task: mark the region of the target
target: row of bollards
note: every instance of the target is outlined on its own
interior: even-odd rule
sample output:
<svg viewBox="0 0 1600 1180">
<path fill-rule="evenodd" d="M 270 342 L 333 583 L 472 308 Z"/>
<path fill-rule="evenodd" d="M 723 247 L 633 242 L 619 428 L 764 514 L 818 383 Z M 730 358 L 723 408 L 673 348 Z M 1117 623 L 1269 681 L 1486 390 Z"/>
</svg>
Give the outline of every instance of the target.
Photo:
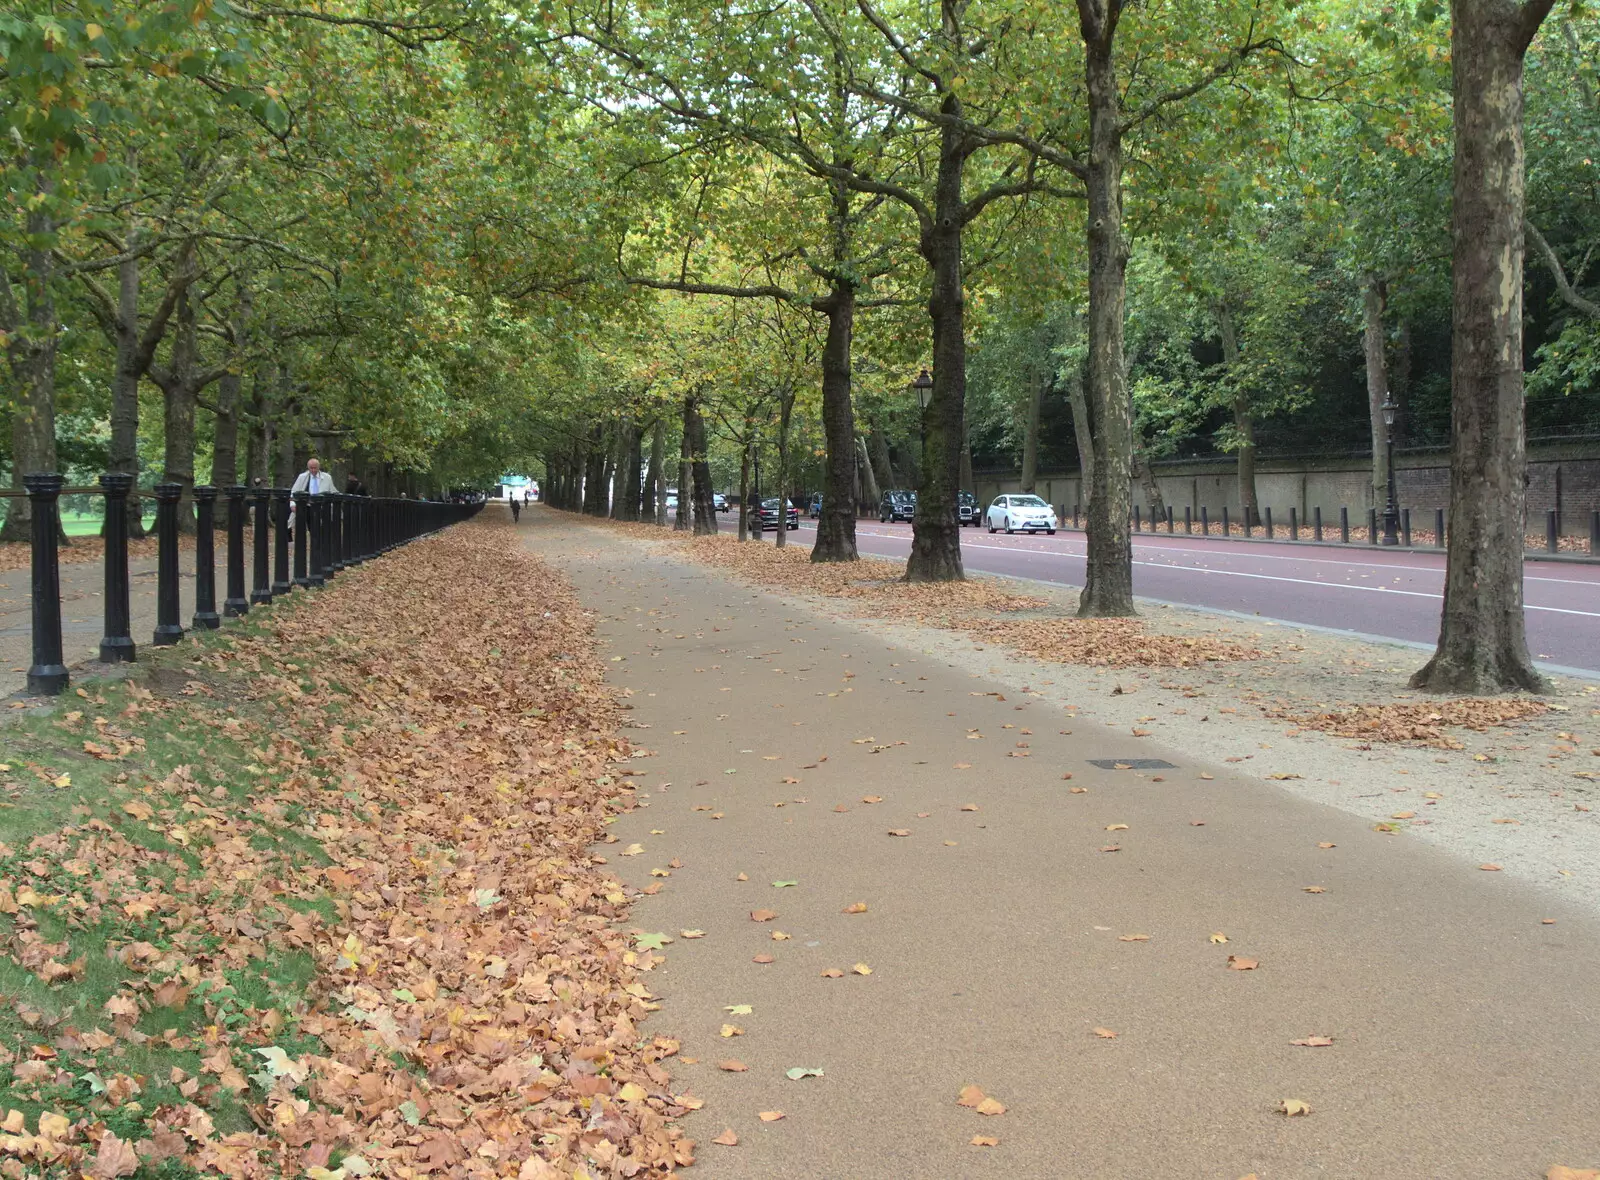
<svg viewBox="0 0 1600 1180">
<path fill-rule="evenodd" d="M 336 493 L 313 495 L 282 488 L 215 487 L 204 485 L 193 488 L 197 527 L 193 629 L 217 629 L 224 618 L 237 618 L 297 588 L 319 588 L 338 572 L 477 513 L 482 504 L 371 497 Z M 62 475 L 37 472 L 23 476 L 32 516 L 32 664 L 27 673 L 27 692 L 39 695 L 59 695 L 70 680 L 63 652 L 58 536 Z M 126 506 L 135 480 L 127 473 L 107 473 L 98 480 L 105 499 L 104 630 L 98 653 L 102 662 L 128 662 L 136 658 L 131 622 Z M 178 510 L 184 489 L 180 483 L 155 485 L 157 553 L 157 620 L 151 641 L 158 646 L 174 644 L 186 633 L 180 619 Z M 216 606 L 214 511 L 219 494 L 226 502 L 226 584 L 221 613 Z M 253 576 L 247 597 L 245 530 L 253 508 Z"/>
</svg>

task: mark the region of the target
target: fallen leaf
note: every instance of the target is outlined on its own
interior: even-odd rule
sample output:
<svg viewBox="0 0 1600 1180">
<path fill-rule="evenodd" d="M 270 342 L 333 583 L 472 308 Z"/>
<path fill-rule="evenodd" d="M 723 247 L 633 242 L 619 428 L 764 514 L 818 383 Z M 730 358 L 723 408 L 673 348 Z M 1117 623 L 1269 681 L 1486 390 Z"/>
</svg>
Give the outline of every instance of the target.
<svg viewBox="0 0 1600 1180">
<path fill-rule="evenodd" d="M 841 978 L 845 974 L 842 970 L 835 968 L 829 968 L 821 971 L 820 975 L 825 978 Z"/>
<path fill-rule="evenodd" d="M 868 907 L 866 903 L 862 902 L 857 902 L 845 907 L 841 912 L 847 914 L 858 914 L 868 912 Z"/>
<path fill-rule="evenodd" d="M 970 1108 L 975 1108 L 984 1100 L 985 1096 L 981 1088 L 975 1085 L 968 1085 L 961 1090 L 957 1100 L 958 1104 Z"/>
<path fill-rule="evenodd" d="M 1414 818 L 1416 812 L 1412 811 L 1403 811 L 1392 813 L 1390 819 L 1403 820 Z"/>
<path fill-rule="evenodd" d="M 912 832 L 908 829 L 890 829 L 887 834 L 893 837 L 909 837 Z"/>
<path fill-rule="evenodd" d="M 824 1077 L 824 1069 L 812 1067 L 792 1067 L 785 1071 L 785 1076 L 792 1080 L 800 1080 L 807 1077 Z"/>
<path fill-rule="evenodd" d="M 1142 942 L 1151 940 L 1149 934 L 1132 934 L 1119 936 L 1119 941 L 1128 942 Z"/>
<path fill-rule="evenodd" d="M 642 854 L 645 850 L 643 845 L 638 843 L 631 844 L 618 855 L 625 856 L 634 856 Z"/>
<path fill-rule="evenodd" d="M 760 923 L 767 922 L 773 920 L 778 916 L 776 912 L 766 909 L 758 909 L 750 912 L 750 919 L 755 922 Z"/>
<path fill-rule="evenodd" d="M 1303 887 L 1303 891 L 1309 893 L 1316 894 L 1326 893 L 1326 889 L 1321 886 L 1310 886 L 1306 887 Z"/>
<path fill-rule="evenodd" d="M 1320 849 L 1331 849 L 1337 846 L 1332 842 L 1319 842 L 1316 846 Z"/>
<path fill-rule="evenodd" d="M 1287 1116 L 1302 1116 L 1311 1113 L 1311 1108 L 1309 1104 L 1301 1100 L 1293 1099 L 1283 1099 L 1280 1103 L 1278 1110 Z"/>
<path fill-rule="evenodd" d="M 774 1110 L 759 1112 L 758 1116 L 762 1122 L 772 1122 L 780 1120 L 785 1117 L 784 1112 Z"/>
<path fill-rule="evenodd" d="M 1259 961 L 1254 959 L 1230 955 L 1227 962 L 1229 969 L 1239 971 L 1255 970 L 1259 965 Z"/>
<path fill-rule="evenodd" d="M 952 765 L 954 769 L 962 770 L 971 768 L 971 763 L 958 762 Z"/>
<path fill-rule="evenodd" d="M 1502 871 L 1502 866 L 1494 863 L 1486 863 L 1479 866 L 1480 870 L 1494 872 Z"/>
<path fill-rule="evenodd" d="M 1005 1113 L 1006 1107 L 997 1100 L 991 1097 L 986 1097 L 975 1107 L 976 1113 L 986 1116 L 997 1116 Z"/>
<path fill-rule="evenodd" d="M 1104 830 L 1109 831 L 1120 831 L 1129 830 L 1129 825 L 1124 823 L 1115 823 L 1106 826 Z"/>
<path fill-rule="evenodd" d="M 1095 1036 L 1104 1039 L 1115 1039 L 1118 1034 L 1111 1030 L 1101 1027 L 1095 1027 L 1092 1031 Z"/>
<path fill-rule="evenodd" d="M 753 957 L 753 962 L 759 964 L 770 964 L 775 962 L 775 957 L 767 953 L 762 953 Z"/>
<path fill-rule="evenodd" d="M 776 880 L 771 883 L 772 887 L 777 888 L 795 887 L 799 884 L 798 880 Z"/>
<path fill-rule="evenodd" d="M 680 937 L 687 939 L 697 939 L 705 937 L 705 931 L 697 929 L 691 930 L 680 930 Z"/>
<path fill-rule="evenodd" d="M 1222 932 L 1213 932 L 1209 937 L 1209 941 L 1213 944 L 1224 944 L 1229 941 L 1228 936 Z"/>
<path fill-rule="evenodd" d="M 781 931 L 774 930 L 770 936 L 771 940 L 776 941 L 785 941 L 790 940 L 790 935 Z"/>
<path fill-rule="evenodd" d="M 733 1015 L 748 1015 L 752 1014 L 753 1009 L 751 1005 L 747 1004 L 737 1004 L 725 1006 L 723 1010 Z"/>
<path fill-rule="evenodd" d="M 851 968 L 852 973 L 863 976 L 867 976 L 873 974 L 873 969 L 868 965 L 864 963 L 857 963 Z"/>
<path fill-rule="evenodd" d="M 718 1069 L 727 1072 L 747 1072 L 748 1066 L 744 1063 L 735 1059 L 729 1059 L 717 1063 Z"/>
<path fill-rule="evenodd" d="M 735 1146 L 739 1144 L 739 1139 L 737 1135 L 731 1128 L 728 1128 L 714 1138 L 710 1141 L 716 1144 L 726 1146 Z"/>
<path fill-rule="evenodd" d="M 969 1141 L 969 1145 L 981 1147 L 991 1147 L 998 1146 L 999 1142 L 998 1138 L 980 1135 L 976 1135 Z"/>
<path fill-rule="evenodd" d="M 722 1024 L 719 1035 L 724 1038 L 729 1038 L 735 1036 L 743 1035 L 744 1030 L 738 1026 L 730 1024 Z"/>
<path fill-rule="evenodd" d="M 1115 853 L 1121 851 L 1120 845 L 1110 845 L 1100 847 L 1099 851 L 1103 853 Z"/>
<path fill-rule="evenodd" d="M 866 796 L 862 798 L 861 802 L 865 804 L 874 804 L 881 803 L 884 799 L 880 796 L 872 795 L 874 796 Z"/>
<path fill-rule="evenodd" d="M 1332 1036 L 1312 1035 L 1304 1038 L 1292 1040 L 1290 1045 L 1305 1047 L 1329 1047 L 1334 1043 Z"/>
<path fill-rule="evenodd" d="M 1208 773 L 1201 773 L 1199 776 L 1200 779 L 1210 781 L 1215 777 Z"/>
<path fill-rule="evenodd" d="M 1600 1168 L 1591 1169 L 1585 1168 L 1576 1169 L 1560 1165 L 1552 1165 L 1546 1173 L 1545 1180 L 1600 1180 Z"/>
<path fill-rule="evenodd" d="M 975 812 L 979 810 L 979 806 L 975 804 L 968 804 L 961 806 L 960 810 L 964 812 Z"/>
<path fill-rule="evenodd" d="M 1087 788 L 1079 786 L 1070 788 L 1070 793 L 1077 794 L 1082 794 L 1089 793 Z"/>
<path fill-rule="evenodd" d="M 735 879 L 741 882 L 745 882 L 749 880 L 748 876 L 745 872 L 740 872 Z"/>
</svg>

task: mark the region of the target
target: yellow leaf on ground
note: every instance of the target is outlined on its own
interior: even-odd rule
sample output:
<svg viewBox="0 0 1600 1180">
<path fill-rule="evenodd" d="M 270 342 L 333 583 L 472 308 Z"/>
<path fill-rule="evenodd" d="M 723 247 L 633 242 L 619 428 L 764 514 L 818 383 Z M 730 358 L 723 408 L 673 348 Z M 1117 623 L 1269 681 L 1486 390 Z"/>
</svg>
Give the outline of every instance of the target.
<svg viewBox="0 0 1600 1180">
<path fill-rule="evenodd" d="M 1308 1103 L 1297 1099 L 1283 1099 L 1280 1104 L 1279 1111 L 1287 1116 L 1299 1116 L 1308 1115 L 1312 1109 Z"/>
<path fill-rule="evenodd" d="M 980 1115 L 991 1116 L 996 1116 L 1004 1113 L 1006 1109 L 1004 1105 L 992 1097 L 987 1097 L 974 1108 Z"/>
<path fill-rule="evenodd" d="M 711 1141 L 716 1144 L 726 1146 L 736 1146 L 739 1142 L 738 1136 L 731 1128 L 727 1128 L 721 1133 L 713 1138 Z"/>
<path fill-rule="evenodd" d="M 969 1141 L 969 1145 L 981 1147 L 989 1147 L 998 1146 L 999 1142 L 998 1138 L 980 1135 L 976 1135 Z"/>
<path fill-rule="evenodd" d="M 784 1112 L 774 1110 L 759 1112 L 758 1117 L 764 1122 L 772 1122 L 780 1120 L 785 1117 Z"/>
<path fill-rule="evenodd" d="M 970 1108 L 976 1108 L 985 1098 L 983 1091 L 977 1085 L 968 1085 L 961 1090 L 957 1100 L 958 1104 Z"/>
</svg>

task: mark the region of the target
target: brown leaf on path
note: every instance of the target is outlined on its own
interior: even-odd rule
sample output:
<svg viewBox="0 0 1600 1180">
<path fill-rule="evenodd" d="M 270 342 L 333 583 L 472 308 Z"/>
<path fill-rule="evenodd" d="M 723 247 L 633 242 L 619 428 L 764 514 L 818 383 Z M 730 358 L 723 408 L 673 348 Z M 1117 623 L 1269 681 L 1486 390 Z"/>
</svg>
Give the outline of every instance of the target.
<svg viewBox="0 0 1600 1180">
<path fill-rule="evenodd" d="M 1115 853 L 1121 851 L 1121 845 L 1109 845 L 1100 847 L 1099 851 L 1103 853 Z"/>
<path fill-rule="evenodd" d="M 772 921 L 778 916 L 776 912 L 768 909 L 757 909 L 750 912 L 750 920 L 754 922 L 761 923 Z"/>
<path fill-rule="evenodd" d="M 1083 794 L 1088 793 L 1088 788 L 1078 786 L 1070 788 L 1070 793 L 1075 794 Z"/>
<path fill-rule="evenodd" d="M 997 1116 L 1005 1113 L 1006 1107 L 997 1100 L 991 1097 L 986 1097 L 975 1107 L 976 1113 L 986 1116 Z"/>
<path fill-rule="evenodd" d="M 957 1104 L 971 1108 L 976 1108 L 985 1098 L 982 1089 L 976 1085 L 968 1085 L 961 1090 L 957 1100 Z"/>
<path fill-rule="evenodd" d="M 1303 1047 L 1329 1047 L 1334 1043 L 1332 1036 L 1313 1035 L 1290 1041 L 1291 1045 Z"/>
<path fill-rule="evenodd" d="M 868 912 L 868 905 L 864 902 L 851 903 L 840 912 L 847 914 L 858 914 Z"/>
<path fill-rule="evenodd" d="M 953 768 L 959 770 L 970 769 L 972 764 L 964 762 L 958 762 L 953 764 Z"/>
<path fill-rule="evenodd" d="M 775 962 L 775 957 L 767 953 L 762 953 L 753 957 L 752 962 L 764 965 Z"/>
<path fill-rule="evenodd" d="M 738 1026 L 730 1024 L 723 1024 L 719 1032 L 720 1037 L 727 1038 L 743 1035 L 744 1030 Z"/>
<path fill-rule="evenodd" d="M 1479 869 L 1482 871 L 1496 872 L 1503 870 L 1501 865 L 1493 863 L 1480 864 Z"/>
<path fill-rule="evenodd" d="M 1317 848 L 1325 850 L 1335 848 L 1336 844 L 1332 842 L 1318 842 Z"/>
<path fill-rule="evenodd" d="M 1546 1173 L 1545 1180 L 1600 1180 L 1600 1168 L 1573 1168 L 1560 1165 L 1552 1165 Z"/>
<path fill-rule="evenodd" d="M 1255 970 L 1259 965 L 1259 961 L 1254 959 L 1230 955 L 1227 962 L 1228 969 L 1238 971 Z"/>
<path fill-rule="evenodd" d="M 731 1128 L 727 1128 L 721 1133 L 713 1138 L 711 1142 L 719 1145 L 728 1146 L 735 1146 L 739 1144 L 739 1139 L 737 1135 Z"/>
<path fill-rule="evenodd" d="M 1308 1103 L 1297 1099 L 1283 1099 L 1277 1108 L 1279 1112 L 1291 1117 L 1308 1115 L 1312 1109 Z"/>
<path fill-rule="evenodd" d="M 912 832 L 908 829 L 889 829 L 887 835 L 894 837 L 909 837 Z"/>
<path fill-rule="evenodd" d="M 101 1137 L 92 1168 L 88 1174 L 96 1180 L 110 1180 L 133 1175 L 140 1167 L 140 1160 L 130 1142 L 121 1139 L 108 1129 Z"/>
<path fill-rule="evenodd" d="M 849 807 L 841 803 L 836 805 L 832 810 L 836 813 L 846 813 L 850 811 Z"/>
<path fill-rule="evenodd" d="M 1203 780 L 1210 781 L 1215 777 L 1208 773 L 1200 773 L 1199 778 Z"/>
<path fill-rule="evenodd" d="M 1415 811 L 1402 811 L 1391 814 L 1391 819 L 1402 820 L 1410 819 L 1415 817 Z"/>
<path fill-rule="evenodd" d="M 961 806 L 960 810 L 963 812 L 976 812 L 980 809 L 978 805 L 974 804 L 967 804 Z"/>
<path fill-rule="evenodd" d="M 999 1139 L 994 1137 L 979 1135 L 975 1135 L 969 1141 L 969 1145 L 980 1147 L 993 1147 L 999 1145 Z"/>
<path fill-rule="evenodd" d="M 784 1112 L 774 1110 L 759 1112 L 758 1116 L 762 1122 L 773 1122 L 783 1119 L 785 1116 Z"/>
<path fill-rule="evenodd" d="M 1073 778 L 1073 774 L 1070 772 L 1066 772 L 1061 775 L 1061 780 L 1070 780 Z"/>
<path fill-rule="evenodd" d="M 1303 887 L 1303 891 L 1312 894 L 1318 894 L 1325 893 L 1326 889 L 1321 886 L 1310 886 L 1306 887 Z"/>
<path fill-rule="evenodd" d="M 1102 1027 L 1096 1027 L 1091 1030 L 1095 1036 L 1102 1039 L 1115 1039 L 1118 1035 L 1116 1032 Z"/>
<path fill-rule="evenodd" d="M 880 796 L 872 795 L 874 796 L 866 796 L 862 798 L 861 802 L 865 804 L 874 804 L 881 803 L 884 799 Z"/>
<path fill-rule="evenodd" d="M 1137 933 L 1139 934 L 1132 934 L 1119 936 L 1119 941 L 1126 942 L 1143 942 L 1151 940 L 1148 934 Z"/>
<path fill-rule="evenodd" d="M 829 968 L 819 972 L 822 977 L 831 979 L 842 978 L 844 974 L 842 970 L 835 968 Z"/>
<path fill-rule="evenodd" d="M 735 879 L 742 882 L 750 880 L 745 872 L 740 872 Z"/>
<path fill-rule="evenodd" d="M 1209 941 L 1213 944 L 1224 944 L 1229 941 L 1228 937 L 1224 932 L 1213 932 L 1209 937 Z"/>
<path fill-rule="evenodd" d="M 1207 821 L 1198 820 L 1190 820 L 1190 826 L 1205 826 Z"/>
<path fill-rule="evenodd" d="M 790 935 L 784 932 L 774 930 L 770 936 L 772 941 L 785 941 L 790 940 Z"/>
<path fill-rule="evenodd" d="M 867 976 L 873 974 L 873 969 L 865 963 L 859 962 L 852 967 L 851 971 L 855 974 L 863 976 Z"/>
<path fill-rule="evenodd" d="M 1129 825 L 1125 823 L 1115 823 L 1106 826 L 1104 830 L 1109 831 L 1129 830 Z"/>
<path fill-rule="evenodd" d="M 719 1070 L 727 1072 L 747 1072 L 748 1066 L 744 1063 L 735 1059 L 729 1059 L 717 1063 Z"/>
</svg>

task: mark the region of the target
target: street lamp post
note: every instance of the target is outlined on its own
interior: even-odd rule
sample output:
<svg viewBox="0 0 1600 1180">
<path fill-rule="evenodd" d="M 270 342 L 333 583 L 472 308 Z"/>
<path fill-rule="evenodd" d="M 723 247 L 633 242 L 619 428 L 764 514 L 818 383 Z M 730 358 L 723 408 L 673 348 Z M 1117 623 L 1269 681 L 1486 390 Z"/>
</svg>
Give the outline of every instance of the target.
<svg viewBox="0 0 1600 1180">
<path fill-rule="evenodd" d="M 1385 505 L 1382 546 L 1399 546 L 1397 532 L 1399 521 L 1394 460 L 1394 445 L 1393 432 L 1397 408 L 1390 395 L 1386 393 L 1381 409 L 1386 429 L 1387 469 L 1387 501 Z"/>
<path fill-rule="evenodd" d="M 923 369 L 911 383 L 911 387 L 918 401 L 919 411 L 925 413 L 930 400 L 933 387 L 933 381 L 927 369 Z"/>
</svg>

